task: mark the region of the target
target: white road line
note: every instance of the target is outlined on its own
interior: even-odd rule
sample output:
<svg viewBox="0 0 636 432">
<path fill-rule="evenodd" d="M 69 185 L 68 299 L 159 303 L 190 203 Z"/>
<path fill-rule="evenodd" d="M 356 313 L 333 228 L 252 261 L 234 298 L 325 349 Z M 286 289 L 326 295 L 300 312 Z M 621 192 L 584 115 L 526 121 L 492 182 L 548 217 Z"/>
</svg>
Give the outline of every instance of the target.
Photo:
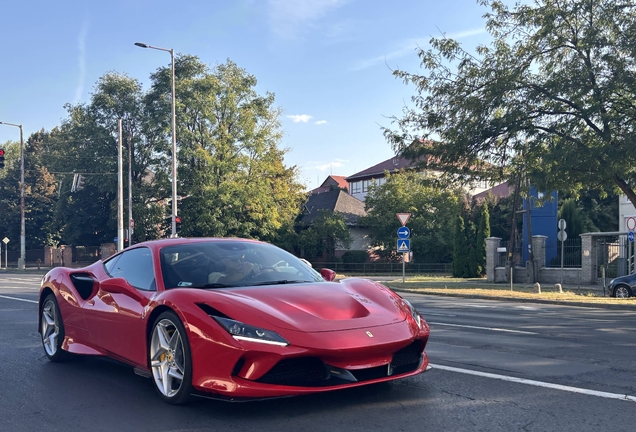
<svg viewBox="0 0 636 432">
<path fill-rule="evenodd" d="M 496 328 L 485 327 L 466 325 L 453 324 L 445 323 L 433 322 L 426 320 L 431 325 L 449 326 L 453 327 L 468 328 L 474 329 L 494 331 L 503 332 L 525 334 L 537 335 L 539 333 L 526 331 L 508 329 Z"/>
<path fill-rule="evenodd" d="M 437 369 L 454 372 L 494 379 L 547 388 L 599 397 L 613 399 L 623 400 L 636 402 L 636 396 L 598 391 L 562 385 L 539 381 L 531 380 L 515 377 L 495 374 L 447 366 L 432 364 L 433 369 Z"/>
<path fill-rule="evenodd" d="M 26 299 L 20 298 L 11 297 L 2 295 L 0 295 L 0 298 L 4 298 L 7 299 L 20 301 L 32 303 L 38 304 L 39 302 L 35 300 Z"/>
</svg>

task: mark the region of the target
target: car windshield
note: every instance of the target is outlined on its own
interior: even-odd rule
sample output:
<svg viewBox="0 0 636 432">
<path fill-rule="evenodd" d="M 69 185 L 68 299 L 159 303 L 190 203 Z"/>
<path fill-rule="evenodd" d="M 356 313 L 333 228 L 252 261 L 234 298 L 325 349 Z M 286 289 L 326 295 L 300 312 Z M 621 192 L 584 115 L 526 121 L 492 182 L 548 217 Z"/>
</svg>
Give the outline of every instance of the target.
<svg viewBox="0 0 636 432">
<path fill-rule="evenodd" d="M 176 245 L 163 247 L 160 252 L 161 268 L 165 289 L 184 287 L 216 289 L 220 288 L 250 286 L 269 286 L 281 284 L 302 283 L 324 281 L 321 275 L 304 262 L 291 254 L 275 246 L 265 243 L 241 241 L 211 241 Z"/>
</svg>

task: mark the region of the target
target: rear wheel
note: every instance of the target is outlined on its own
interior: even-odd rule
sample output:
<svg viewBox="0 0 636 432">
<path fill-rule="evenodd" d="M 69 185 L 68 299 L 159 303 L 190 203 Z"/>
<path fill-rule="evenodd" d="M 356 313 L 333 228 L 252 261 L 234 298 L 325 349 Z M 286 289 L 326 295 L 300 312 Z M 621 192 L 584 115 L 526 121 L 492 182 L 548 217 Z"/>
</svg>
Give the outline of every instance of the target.
<svg viewBox="0 0 636 432">
<path fill-rule="evenodd" d="M 153 327 L 149 348 L 149 361 L 152 372 L 154 385 L 161 398 L 166 402 L 172 404 L 183 404 L 190 400 L 193 389 L 191 384 L 192 378 L 191 353 L 185 329 L 177 315 L 172 312 L 164 312 L 158 316 Z"/>
<path fill-rule="evenodd" d="M 63 361 L 69 358 L 69 353 L 62 349 L 62 345 L 65 336 L 64 327 L 61 314 L 54 294 L 49 294 L 42 303 L 41 314 L 41 326 L 40 331 L 44 350 L 48 359 L 55 362 Z"/>
<path fill-rule="evenodd" d="M 614 297 L 619 298 L 627 298 L 632 296 L 632 294 L 631 290 L 628 286 L 624 285 L 618 285 L 614 290 Z"/>
</svg>

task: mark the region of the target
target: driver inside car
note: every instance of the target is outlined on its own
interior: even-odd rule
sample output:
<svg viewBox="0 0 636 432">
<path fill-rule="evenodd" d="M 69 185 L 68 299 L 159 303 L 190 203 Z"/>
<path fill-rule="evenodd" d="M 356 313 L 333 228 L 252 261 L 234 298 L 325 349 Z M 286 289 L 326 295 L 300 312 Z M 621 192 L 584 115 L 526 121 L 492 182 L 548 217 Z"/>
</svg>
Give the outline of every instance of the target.
<svg viewBox="0 0 636 432">
<path fill-rule="evenodd" d="M 221 257 L 220 262 L 224 267 L 223 272 L 218 272 L 210 273 L 208 277 L 208 283 L 213 283 L 230 284 L 250 278 L 260 273 L 261 267 L 257 264 L 245 260 L 243 251 L 238 251 L 240 252 L 228 253 Z"/>
</svg>

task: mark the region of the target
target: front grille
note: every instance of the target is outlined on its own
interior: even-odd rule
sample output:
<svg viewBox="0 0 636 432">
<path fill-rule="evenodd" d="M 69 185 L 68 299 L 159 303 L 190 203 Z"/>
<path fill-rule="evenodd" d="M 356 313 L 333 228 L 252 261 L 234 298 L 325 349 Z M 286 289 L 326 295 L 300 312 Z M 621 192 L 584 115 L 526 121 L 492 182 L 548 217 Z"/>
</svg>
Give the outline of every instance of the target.
<svg viewBox="0 0 636 432">
<path fill-rule="evenodd" d="M 330 375 L 323 362 L 317 358 L 297 358 L 283 360 L 278 363 L 264 375 L 256 381 L 269 384 L 296 386 L 311 386 L 323 383 L 329 379 Z"/>
<path fill-rule="evenodd" d="M 395 353 L 391 362 L 391 365 L 393 369 L 393 374 L 400 374 L 416 370 L 421 361 L 422 354 L 419 341 L 416 341 Z"/>
<path fill-rule="evenodd" d="M 306 386 L 310 387 L 336 385 L 343 384 L 351 382 L 331 374 L 328 367 L 318 358 L 310 357 L 281 360 L 264 375 L 255 381 L 268 384 L 294 386 Z M 420 364 L 422 356 L 421 343 L 417 341 L 394 353 L 390 368 L 386 365 L 364 369 L 348 370 L 360 382 L 387 377 L 390 370 L 392 375 L 398 375 L 416 370 Z"/>
<path fill-rule="evenodd" d="M 387 377 L 388 375 L 388 368 L 386 364 L 382 366 L 363 369 L 353 370 L 350 371 L 358 381 L 367 381 L 375 379 Z"/>
</svg>

